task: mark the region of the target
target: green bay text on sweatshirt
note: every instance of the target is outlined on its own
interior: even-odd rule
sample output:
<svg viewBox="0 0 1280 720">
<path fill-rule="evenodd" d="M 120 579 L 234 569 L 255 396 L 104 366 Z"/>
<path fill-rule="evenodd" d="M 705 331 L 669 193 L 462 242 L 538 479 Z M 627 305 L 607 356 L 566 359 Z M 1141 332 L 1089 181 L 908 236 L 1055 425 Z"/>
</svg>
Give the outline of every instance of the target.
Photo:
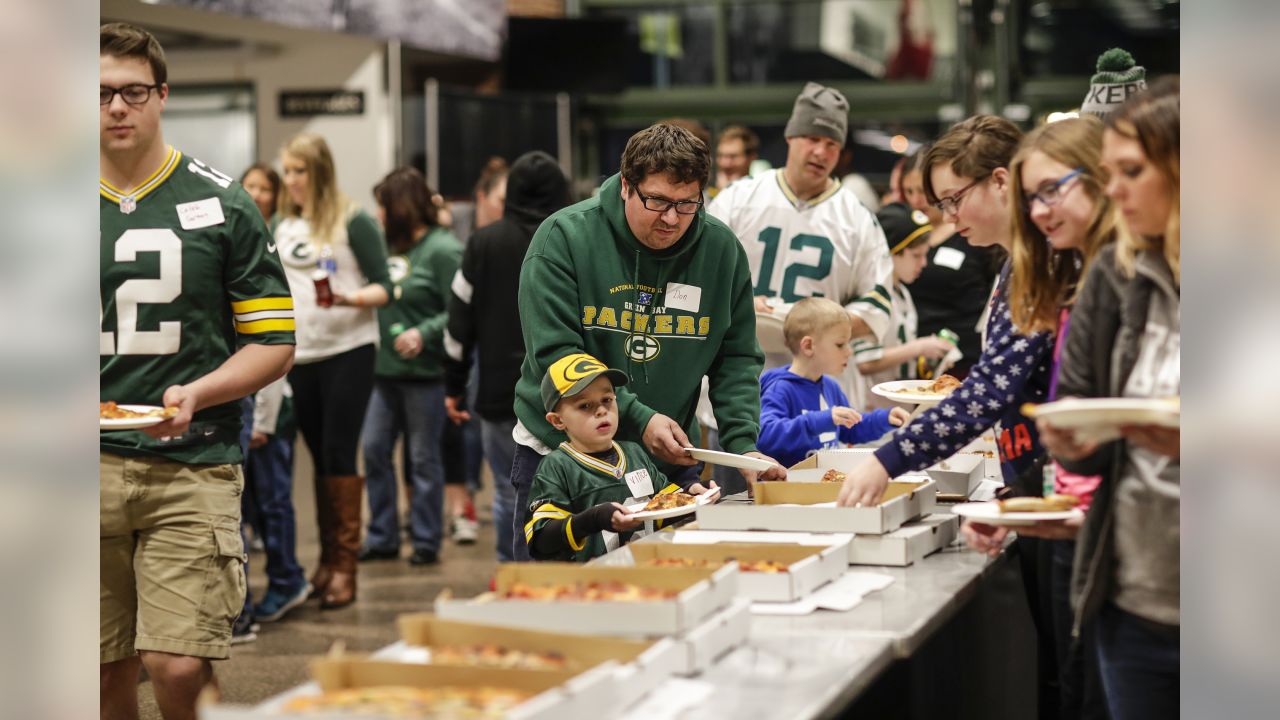
<svg viewBox="0 0 1280 720">
<path fill-rule="evenodd" d="M 559 211 L 542 223 L 532 240 L 520 274 L 519 306 L 526 353 L 516 391 L 517 439 L 544 453 L 566 439 L 546 421 L 538 388 L 550 364 L 570 353 L 585 352 L 628 374 L 631 383 L 618 389 L 619 439 L 641 442 L 644 429 L 656 411 L 677 420 L 695 443 L 698 437 L 694 415 L 703 376 L 707 375 L 723 448 L 734 453 L 754 452 L 759 428 L 760 398 L 758 380 L 764 361 L 756 339 L 752 283 L 746 254 L 733 232 L 700 209 L 683 237 L 673 247 L 657 252 L 639 243 L 626 222 L 619 175 L 606 179 L 598 196 Z M 527 442 L 529 434 L 543 447 Z"/>
</svg>

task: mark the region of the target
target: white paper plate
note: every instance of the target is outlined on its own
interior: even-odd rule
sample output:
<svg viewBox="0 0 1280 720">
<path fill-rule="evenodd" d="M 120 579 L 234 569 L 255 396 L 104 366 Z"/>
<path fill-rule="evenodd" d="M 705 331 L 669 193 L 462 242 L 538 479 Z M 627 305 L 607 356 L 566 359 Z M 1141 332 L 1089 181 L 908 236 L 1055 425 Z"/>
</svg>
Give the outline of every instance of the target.
<svg viewBox="0 0 1280 720">
<path fill-rule="evenodd" d="M 763 472 L 771 469 L 775 465 L 767 461 L 742 455 L 691 447 L 685 448 L 694 459 L 712 464 Z"/>
<path fill-rule="evenodd" d="M 756 333 L 758 342 L 763 352 L 768 353 L 789 354 L 789 350 L 786 344 L 783 330 L 785 314 L 775 309 L 775 313 L 756 313 Z"/>
<path fill-rule="evenodd" d="M 100 431 L 130 430 L 144 428 L 156 425 L 168 419 L 160 416 L 149 416 L 147 417 L 107 419 L 100 417 Z M 119 408 L 130 411 L 144 413 L 163 409 L 157 406 L 137 405 L 126 405 L 120 404 Z"/>
<path fill-rule="evenodd" d="M 872 388 L 873 393 L 897 402 L 909 404 L 935 403 L 946 399 L 950 394 L 925 394 L 914 392 L 903 392 L 911 389 L 926 387 L 932 384 L 933 380 L 902 380 L 880 383 Z"/>
<path fill-rule="evenodd" d="M 1075 430 L 1079 439 L 1097 441 L 1108 441 L 1120 437 L 1120 427 L 1127 425 L 1153 425 L 1172 428 L 1180 427 L 1180 401 L 1175 398 L 1144 399 L 1139 398 L 1070 398 L 1023 409 L 1024 413 L 1036 419 L 1043 419 L 1058 428 Z"/>
<path fill-rule="evenodd" d="M 719 498 L 720 489 L 716 487 L 701 495 L 696 496 L 696 502 L 685 506 L 665 510 L 643 511 L 638 510 L 631 513 L 631 518 L 641 520 L 655 520 L 681 516 L 695 512 L 698 507 L 713 503 Z M 641 509 L 648 502 L 635 505 Z"/>
<path fill-rule="evenodd" d="M 1016 512 L 1002 513 L 996 501 L 988 502 L 971 502 L 954 506 L 949 512 L 986 524 L 998 526 L 1027 526 L 1048 521 L 1060 521 L 1082 516 L 1083 512 L 1078 507 L 1065 511 L 1041 512 Z"/>
</svg>

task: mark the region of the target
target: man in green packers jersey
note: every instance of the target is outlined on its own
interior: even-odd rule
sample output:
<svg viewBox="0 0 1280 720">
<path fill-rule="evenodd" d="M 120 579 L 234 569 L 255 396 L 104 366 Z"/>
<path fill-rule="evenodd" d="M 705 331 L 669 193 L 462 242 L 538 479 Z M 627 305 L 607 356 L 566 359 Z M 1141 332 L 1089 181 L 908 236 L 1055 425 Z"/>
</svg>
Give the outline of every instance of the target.
<svg viewBox="0 0 1280 720">
<path fill-rule="evenodd" d="M 136 683 L 145 664 L 165 720 L 195 717 L 195 697 L 213 678 L 210 660 L 228 657 L 232 623 L 243 605 L 245 583 L 239 521 L 242 487 L 239 400 L 284 374 L 293 361 L 293 304 L 279 261 L 259 211 L 237 182 L 164 144 L 159 122 L 168 92 L 163 51 L 150 33 L 121 23 L 100 28 L 100 311 L 100 400 L 177 408 L 177 415 L 144 431 L 102 432 L 100 463 L 100 703 L 102 718 L 138 718 Z"/>
</svg>

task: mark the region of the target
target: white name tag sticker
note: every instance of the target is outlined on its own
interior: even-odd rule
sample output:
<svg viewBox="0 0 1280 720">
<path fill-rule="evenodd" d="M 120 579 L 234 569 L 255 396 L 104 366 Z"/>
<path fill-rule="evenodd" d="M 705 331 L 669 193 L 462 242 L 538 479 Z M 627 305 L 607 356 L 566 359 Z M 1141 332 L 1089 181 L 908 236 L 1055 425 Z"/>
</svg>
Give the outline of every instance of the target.
<svg viewBox="0 0 1280 720">
<path fill-rule="evenodd" d="M 938 247 L 933 260 L 934 264 L 955 270 L 959 270 L 965 260 L 965 256 L 963 252 L 954 248 L 946 247 Z"/>
<path fill-rule="evenodd" d="M 700 307 L 701 287 L 672 282 L 667 285 L 664 302 L 666 307 L 693 312 L 698 312 Z"/>
<path fill-rule="evenodd" d="M 177 205 L 176 208 L 182 229 L 191 230 L 214 226 L 224 223 L 225 219 L 220 201 L 216 197 Z"/>
<path fill-rule="evenodd" d="M 642 468 L 624 475 L 624 479 L 630 490 L 633 497 L 641 498 L 652 495 L 654 491 L 652 480 L 646 469 Z"/>
</svg>

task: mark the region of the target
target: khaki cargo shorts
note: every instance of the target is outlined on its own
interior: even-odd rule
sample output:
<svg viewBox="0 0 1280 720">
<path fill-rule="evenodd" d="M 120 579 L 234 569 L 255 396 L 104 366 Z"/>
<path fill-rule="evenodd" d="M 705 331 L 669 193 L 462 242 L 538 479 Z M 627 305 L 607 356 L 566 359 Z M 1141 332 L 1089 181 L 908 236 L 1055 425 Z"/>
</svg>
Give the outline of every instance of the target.
<svg viewBox="0 0 1280 720">
<path fill-rule="evenodd" d="M 246 588 L 243 564 L 245 557 L 239 528 L 243 475 L 239 465 L 189 465 L 154 457 L 129 457 L 100 453 L 100 664 L 132 657 L 138 651 L 156 651 L 212 659 L 228 658 L 232 625 L 243 606 Z"/>
</svg>

